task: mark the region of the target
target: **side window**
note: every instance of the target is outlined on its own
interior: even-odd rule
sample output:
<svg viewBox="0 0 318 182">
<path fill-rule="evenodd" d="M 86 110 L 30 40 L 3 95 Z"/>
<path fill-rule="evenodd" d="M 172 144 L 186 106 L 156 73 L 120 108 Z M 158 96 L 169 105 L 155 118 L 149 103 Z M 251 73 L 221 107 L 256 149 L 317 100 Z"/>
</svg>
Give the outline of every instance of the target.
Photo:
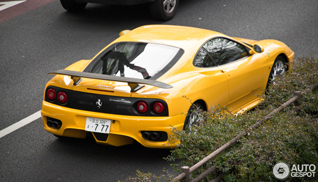
<svg viewBox="0 0 318 182">
<path fill-rule="evenodd" d="M 244 46 L 238 43 L 225 38 L 215 38 L 205 43 L 200 49 L 196 56 L 194 61 L 194 65 L 198 67 L 211 67 L 229 63 L 244 57 L 248 55 L 248 54 Z"/>
<path fill-rule="evenodd" d="M 217 65 L 213 58 L 212 60 L 212 55 L 210 55 L 210 54 L 205 47 L 205 44 L 204 46 L 200 48 L 194 60 L 194 66 L 201 67 L 210 67 L 217 66 Z"/>
</svg>

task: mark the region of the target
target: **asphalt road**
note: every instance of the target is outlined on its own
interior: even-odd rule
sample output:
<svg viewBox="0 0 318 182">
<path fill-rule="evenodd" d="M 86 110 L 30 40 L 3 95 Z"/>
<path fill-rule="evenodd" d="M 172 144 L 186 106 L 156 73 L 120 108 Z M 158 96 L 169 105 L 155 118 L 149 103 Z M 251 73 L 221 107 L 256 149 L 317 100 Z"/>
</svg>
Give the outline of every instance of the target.
<svg viewBox="0 0 318 182">
<path fill-rule="evenodd" d="M 318 31 L 318 0 L 299 1 L 299 0 L 180 0 L 179 10 L 173 20 L 166 22 L 153 21 L 146 5 L 128 7 L 104 5 L 95 5 L 89 4 L 85 11 L 77 14 L 71 14 L 66 12 L 57 0 L 47 4 L 43 3 L 39 8 L 30 8 L 24 13 L 0 23 L 0 121 L 0 131 L 22 119 L 40 110 L 45 83 L 51 78 L 47 72 L 63 68 L 80 59 L 90 59 L 104 47 L 117 37 L 120 31 L 126 29 L 132 29 L 145 24 L 167 24 L 191 26 L 215 30 L 231 36 L 255 39 L 276 39 L 282 41 L 294 50 L 296 57 L 311 56 L 318 58 L 318 47 L 317 43 Z M 5 136 L 0 139 L 0 181 L 112 181 L 123 180 L 129 176 L 134 176 L 138 168 L 143 172 L 152 172 L 159 174 L 164 167 L 170 169 L 169 163 L 161 159 L 169 154 L 168 150 L 147 149 L 138 145 L 133 145 L 116 148 L 110 146 L 96 145 L 92 140 L 70 140 L 60 141 L 50 134 L 43 130 L 41 118 Z M 10 10 L 0 11 L 0 16 L 4 16 Z"/>
</svg>

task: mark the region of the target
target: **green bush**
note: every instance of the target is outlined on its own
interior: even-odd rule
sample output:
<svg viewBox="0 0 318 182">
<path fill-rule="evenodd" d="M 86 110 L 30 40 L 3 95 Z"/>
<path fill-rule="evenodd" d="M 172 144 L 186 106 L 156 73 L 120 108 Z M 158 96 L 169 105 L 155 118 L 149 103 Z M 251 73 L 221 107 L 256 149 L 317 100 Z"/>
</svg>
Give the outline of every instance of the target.
<svg viewBox="0 0 318 182">
<path fill-rule="evenodd" d="M 156 182 L 167 181 L 171 181 L 173 178 L 173 174 L 169 173 L 170 172 L 164 169 L 161 172 L 161 174 L 157 176 L 153 174 L 148 172 L 149 173 L 143 173 L 138 170 L 137 171 L 136 177 L 131 177 L 131 176 L 125 179 L 127 180 L 124 181 L 129 182 Z"/>
<path fill-rule="evenodd" d="M 204 171 L 211 166 L 216 164 L 217 168 L 216 173 L 210 174 L 206 180 L 209 181 L 215 177 L 218 173 L 223 173 L 223 181 L 276 181 L 272 171 L 275 164 L 280 161 L 291 164 L 318 164 L 318 89 L 313 91 L 309 90 L 314 85 L 318 85 L 318 60 L 311 58 L 303 58 L 297 60 L 293 69 L 277 79 L 275 84 L 269 87 L 264 98 L 266 100 L 253 110 L 237 116 L 227 113 L 226 108 L 214 107 L 210 111 L 205 113 L 206 119 L 198 126 L 193 127 L 190 132 L 174 130 L 172 140 L 177 139 L 181 141 L 177 149 L 172 150 L 170 155 L 166 159 L 172 162 L 174 169 L 181 173 L 181 166 L 192 166 L 242 132 L 247 130 L 247 135 L 238 140 L 234 145 L 211 160 L 192 174 L 192 179 Z M 276 114 L 257 128 L 253 130 L 248 128 L 285 102 L 294 96 L 294 91 L 304 91 L 300 101 L 300 107 L 293 104 L 282 111 Z M 166 175 L 161 175 L 161 179 L 144 174 L 139 172 L 134 181 L 167 181 L 162 179 Z M 288 178 L 289 181 L 305 180 L 305 178 Z M 147 180 L 141 180 L 144 175 L 148 177 Z"/>
<path fill-rule="evenodd" d="M 278 77 L 277 82 L 275 85 L 270 86 L 269 90 L 265 97 L 265 101 L 260 106 L 266 106 L 270 105 L 274 107 L 278 107 L 289 99 L 294 96 L 294 91 L 306 91 L 302 96 L 303 110 L 307 112 L 317 111 L 318 106 L 317 101 L 317 97 L 315 97 L 317 90 L 313 92 L 311 90 L 307 90 L 318 84 L 318 59 L 316 59 L 305 57 L 307 58 L 298 59 L 294 65 L 293 64 L 293 69 L 288 72 L 282 77 Z M 315 113 L 310 113 L 313 114 Z"/>
</svg>

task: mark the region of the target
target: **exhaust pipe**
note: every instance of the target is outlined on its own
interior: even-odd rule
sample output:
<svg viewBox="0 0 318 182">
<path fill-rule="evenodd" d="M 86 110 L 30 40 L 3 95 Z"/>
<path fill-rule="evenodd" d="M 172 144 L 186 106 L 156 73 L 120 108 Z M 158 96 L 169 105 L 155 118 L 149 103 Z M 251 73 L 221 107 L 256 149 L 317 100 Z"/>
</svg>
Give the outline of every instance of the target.
<svg viewBox="0 0 318 182">
<path fill-rule="evenodd" d="M 52 120 L 48 118 L 47 121 L 47 125 L 48 127 L 52 127 L 53 125 Z"/>
<path fill-rule="evenodd" d="M 53 126 L 52 127 L 56 129 L 59 129 L 61 126 L 59 122 L 57 121 L 53 121 Z"/>
<path fill-rule="evenodd" d="M 149 140 L 150 136 L 150 133 L 148 132 L 142 132 L 142 136 L 145 140 Z"/>
<path fill-rule="evenodd" d="M 168 137 L 166 132 L 158 131 L 141 131 L 141 132 L 143 139 L 156 142 L 163 141 L 167 141 Z"/>
<path fill-rule="evenodd" d="M 47 120 L 47 126 L 55 129 L 60 129 L 62 124 L 63 123 L 59 120 L 51 118 L 48 117 Z"/>
<path fill-rule="evenodd" d="M 152 132 L 150 138 L 151 136 L 151 140 L 155 141 L 159 139 L 160 138 L 160 134 L 157 132 Z"/>
</svg>

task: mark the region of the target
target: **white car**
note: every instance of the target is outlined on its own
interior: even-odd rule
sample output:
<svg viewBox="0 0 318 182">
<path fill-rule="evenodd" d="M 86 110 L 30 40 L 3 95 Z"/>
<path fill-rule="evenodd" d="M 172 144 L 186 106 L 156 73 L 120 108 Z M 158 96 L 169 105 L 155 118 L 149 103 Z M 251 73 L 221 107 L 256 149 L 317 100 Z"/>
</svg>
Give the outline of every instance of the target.
<svg viewBox="0 0 318 182">
<path fill-rule="evenodd" d="M 95 3 L 106 4 L 127 5 L 131 5 L 147 3 L 149 4 L 150 10 L 152 15 L 155 19 L 162 20 L 166 21 L 172 19 L 176 12 L 178 7 L 179 1 L 180 0 L 60 0 L 61 3 L 64 8 L 65 9 L 71 12 L 75 12 L 83 10 L 86 7 L 87 3 Z"/>
</svg>

